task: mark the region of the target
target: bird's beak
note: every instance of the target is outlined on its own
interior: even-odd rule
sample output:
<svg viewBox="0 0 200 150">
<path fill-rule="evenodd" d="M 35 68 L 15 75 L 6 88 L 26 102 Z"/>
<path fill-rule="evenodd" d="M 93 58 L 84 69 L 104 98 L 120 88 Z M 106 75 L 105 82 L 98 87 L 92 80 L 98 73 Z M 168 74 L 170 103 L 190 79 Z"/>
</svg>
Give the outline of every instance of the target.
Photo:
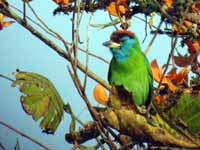
<svg viewBox="0 0 200 150">
<path fill-rule="evenodd" d="M 120 48 L 120 44 L 112 41 L 107 41 L 102 44 L 105 46 L 111 48 Z"/>
</svg>

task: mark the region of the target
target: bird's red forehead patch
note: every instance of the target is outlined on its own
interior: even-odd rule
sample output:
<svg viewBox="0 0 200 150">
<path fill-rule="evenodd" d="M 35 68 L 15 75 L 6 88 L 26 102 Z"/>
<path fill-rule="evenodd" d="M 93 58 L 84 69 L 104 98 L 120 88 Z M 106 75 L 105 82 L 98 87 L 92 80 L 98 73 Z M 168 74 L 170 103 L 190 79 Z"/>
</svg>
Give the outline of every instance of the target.
<svg viewBox="0 0 200 150">
<path fill-rule="evenodd" d="M 115 42 L 119 42 L 119 38 L 126 35 L 132 37 L 134 37 L 134 33 L 128 30 L 116 30 L 118 31 L 114 31 L 111 36 L 110 39 Z"/>
</svg>

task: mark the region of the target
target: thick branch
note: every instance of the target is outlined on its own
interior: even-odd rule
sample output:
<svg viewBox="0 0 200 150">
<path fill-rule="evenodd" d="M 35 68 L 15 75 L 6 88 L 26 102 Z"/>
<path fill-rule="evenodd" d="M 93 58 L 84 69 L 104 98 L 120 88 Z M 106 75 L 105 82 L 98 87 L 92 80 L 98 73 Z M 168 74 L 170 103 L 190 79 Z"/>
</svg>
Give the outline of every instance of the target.
<svg viewBox="0 0 200 150">
<path fill-rule="evenodd" d="M 72 134 L 68 133 L 65 136 L 65 138 L 67 142 L 72 144 L 73 143 L 75 142 L 73 141 L 79 142 L 77 143 L 81 144 L 87 141 L 95 138 L 99 136 L 100 134 L 96 126 L 96 123 L 94 122 L 88 122 L 85 126 L 85 128 L 84 128 L 79 131 Z"/>
<path fill-rule="evenodd" d="M 118 92 L 116 88 L 113 85 L 110 93 L 109 102 L 107 110 L 102 113 L 103 119 L 104 119 L 106 124 L 117 130 L 122 134 L 128 135 L 128 136 L 132 137 L 134 142 L 137 143 L 144 143 L 142 142 L 150 143 L 157 146 L 177 147 L 186 148 L 200 148 L 200 139 L 198 138 L 197 137 L 195 142 L 183 134 L 178 132 L 165 121 L 161 118 L 159 114 L 155 115 L 157 116 L 152 115 L 150 118 L 143 115 L 139 113 L 137 108 L 131 103 L 132 99 L 132 98 L 127 95 L 128 96 L 121 96 Z"/>
<path fill-rule="evenodd" d="M 131 136 L 133 139 L 139 143 L 144 142 L 146 142 L 154 144 L 158 146 L 176 147 L 187 148 L 200 148 L 200 145 L 198 145 L 180 135 L 173 135 L 169 133 L 166 129 L 159 127 L 151 125 L 143 115 L 137 114 L 134 110 L 126 108 L 127 107 L 122 107 L 119 109 L 109 109 L 105 111 L 104 116 L 107 121 L 108 125 L 116 129 L 121 133 Z"/>
</svg>

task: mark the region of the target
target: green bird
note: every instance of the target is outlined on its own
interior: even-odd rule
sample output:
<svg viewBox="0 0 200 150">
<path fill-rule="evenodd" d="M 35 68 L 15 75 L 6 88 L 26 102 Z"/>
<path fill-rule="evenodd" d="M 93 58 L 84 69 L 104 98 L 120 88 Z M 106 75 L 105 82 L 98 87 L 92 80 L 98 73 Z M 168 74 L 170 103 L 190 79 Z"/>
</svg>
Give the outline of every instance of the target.
<svg viewBox="0 0 200 150">
<path fill-rule="evenodd" d="M 128 92 L 133 97 L 131 98 L 136 106 L 145 106 L 147 107 L 150 103 L 152 95 L 153 87 L 153 80 L 150 65 L 146 57 L 142 51 L 141 52 L 140 44 L 137 38 L 133 32 L 126 30 L 117 30 L 112 33 L 109 41 L 103 43 L 103 45 L 109 47 L 111 52 L 112 52 L 113 57 L 110 64 L 109 69 L 108 76 L 108 80 L 111 85 L 114 85 L 121 88 L 122 87 L 124 91 Z"/>
</svg>

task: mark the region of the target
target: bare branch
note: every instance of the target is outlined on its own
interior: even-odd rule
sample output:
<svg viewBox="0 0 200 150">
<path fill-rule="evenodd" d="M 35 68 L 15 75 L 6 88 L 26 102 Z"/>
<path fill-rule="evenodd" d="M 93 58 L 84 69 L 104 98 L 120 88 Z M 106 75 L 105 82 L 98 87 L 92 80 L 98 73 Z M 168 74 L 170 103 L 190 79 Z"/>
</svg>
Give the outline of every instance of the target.
<svg viewBox="0 0 200 150">
<path fill-rule="evenodd" d="M 67 42 L 65 41 L 61 35 L 54 31 L 49 27 L 48 28 L 48 24 L 47 26 L 45 22 L 43 22 L 43 21 L 37 14 L 34 9 L 31 5 L 30 3 L 27 3 L 28 6 L 34 15 L 38 20 L 48 31 L 49 32 L 52 34 L 54 35 L 52 36 L 56 36 L 60 41 L 62 41 L 67 51 L 68 49 Z"/>
<path fill-rule="evenodd" d="M 16 81 L 14 80 L 13 79 L 2 74 L 0 74 L 0 77 L 10 81 L 12 82 Z"/>
<path fill-rule="evenodd" d="M 6 150 L 6 149 L 0 141 L 0 147 L 2 150 Z"/>
<path fill-rule="evenodd" d="M 159 82 L 157 90 L 158 89 L 159 89 L 163 80 L 166 73 L 168 69 L 170 61 L 173 55 L 173 53 L 177 43 L 177 39 L 178 39 L 176 35 L 174 42 L 173 40 L 173 36 L 172 38 L 172 42 L 173 41 L 171 45 L 171 49 L 167 60 L 166 66 L 164 70 L 161 78 Z"/>
<path fill-rule="evenodd" d="M 89 49 L 89 39 L 90 41 L 89 36 L 89 28 L 92 17 L 92 14 L 91 14 L 88 21 L 87 27 L 87 31 L 85 32 L 87 32 L 86 41 L 86 69 L 85 76 L 84 80 L 83 89 L 85 92 L 87 82 L 87 78 L 88 74 L 87 75 L 88 71 L 88 65 L 89 59 L 88 55 Z"/>
<path fill-rule="evenodd" d="M 149 51 L 158 33 L 158 31 L 159 31 L 163 21 L 161 20 L 159 24 L 155 33 L 154 34 L 154 35 L 148 45 L 144 52 L 145 54 L 146 56 Z"/>
<path fill-rule="evenodd" d="M 71 62 L 72 61 L 74 61 L 74 58 L 72 57 L 62 49 L 58 46 L 52 41 L 43 35 L 32 26 L 30 24 L 23 22 L 25 21 L 14 12 L 11 10 L 5 5 L 3 5 L 1 4 L 0 12 L 7 16 L 8 16 L 14 19 L 15 20 L 26 29 L 29 31 L 38 38 L 50 47 L 61 56 L 67 60 Z M 108 89 L 110 89 L 110 85 L 104 80 L 102 79 L 94 73 L 92 71 L 88 70 L 88 76 L 95 80 L 96 81 L 100 83 Z M 78 61 L 77 63 L 77 67 L 82 71 L 85 72 L 86 68 L 85 66 Z"/>
<path fill-rule="evenodd" d="M 4 122 L 0 120 L 0 123 L 1 125 L 6 127 L 10 129 L 20 135 L 28 139 L 34 143 L 40 146 L 46 150 L 50 150 L 50 148 L 49 148 L 40 142 L 35 139 L 20 131 L 12 126 L 7 124 Z"/>
</svg>

